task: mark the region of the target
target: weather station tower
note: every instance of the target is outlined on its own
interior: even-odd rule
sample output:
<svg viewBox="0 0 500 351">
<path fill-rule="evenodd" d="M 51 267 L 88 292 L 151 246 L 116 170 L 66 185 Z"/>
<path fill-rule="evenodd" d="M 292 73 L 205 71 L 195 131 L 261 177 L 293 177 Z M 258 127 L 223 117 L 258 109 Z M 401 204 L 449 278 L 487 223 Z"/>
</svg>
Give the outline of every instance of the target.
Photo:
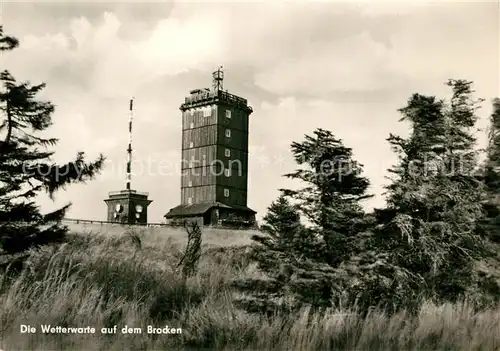
<svg viewBox="0 0 500 351">
<path fill-rule="evenodd" d="M 202 225 L 221 225 L 230 224 L 255 226 L 255 211 L 247 207 L 248 179 L 248 159 L 249 117 L 253 110 L 248 104 L 247 100 L 223 90 L 224 73 L 221 67 L 212 74 L 212 89 L 205 88 L 192 90 L 180 107 L 182 114 L 181 204 L 171 209 L 164 217 L 169 224 L 179 224 L 188 220 L 197 222 Z"/>
<path fill-rule="evenodd" d="M 108 199 L 104 200 L 107 205 L 107 221 L 111 222 L 127 224 L 147 224 L 147 210 L 152 200 L 148 200 L 149 193 L 136 191 L 131 189 L 131 174 L 132 152 L 132 131 L 133 109 L 133 99 L 131 99 L 129 106 L 129 119 L 128 128 L 129 138 L 127 151 L 126 190 L 108 192 Z"/>
</svg>

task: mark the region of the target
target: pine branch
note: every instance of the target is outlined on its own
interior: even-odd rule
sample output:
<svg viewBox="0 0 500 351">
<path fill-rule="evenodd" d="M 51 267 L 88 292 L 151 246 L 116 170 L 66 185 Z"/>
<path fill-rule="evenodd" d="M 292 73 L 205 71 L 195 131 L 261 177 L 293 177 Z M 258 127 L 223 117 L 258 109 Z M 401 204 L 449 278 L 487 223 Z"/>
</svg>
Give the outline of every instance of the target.
<svg viewBox="0 0 500 351">
<path fill-rule="evenodd" d="M 47 101 L 39 101 L 36 96 L 45 88 L 45 84 L 32 85 L 28 82 L 18 83 L 8 71 L 3 71 L 0 75 L 0 80 L 4 88 L 0 95 L 0 108 L 6 119 L 0 122 L 0 127 L 6 134 L 4 140 L 0 142 L 0 244 L 3 250 L 9 253 L 20 252 L 37 246 L 61 242 L 68 228 L 60 224 L 70 204 L 48 214 L 41 214 L 37 205 L 31 200 L 41 191 L 46 190 L 52 199 L 55 191 L 75 182 L 84 182 L 95 177 L 100 171 L 103 165 L 104 158 L 101 154 L 94 162 L 86 162 L 83 152 L 78 153 L 74 161 L 61 165 L 51 162 L 52 151 L 46 149 L 51 146 L 56 146 L 57 138 L 41 138 L 37 133 L 45 130 L 52 125 L 51 115 L 54 111 L 54 105 Z M 0 25 L 0 51 L 11 50 L 17 46 L 17 40 L 5 36 Z"/>
</svg>

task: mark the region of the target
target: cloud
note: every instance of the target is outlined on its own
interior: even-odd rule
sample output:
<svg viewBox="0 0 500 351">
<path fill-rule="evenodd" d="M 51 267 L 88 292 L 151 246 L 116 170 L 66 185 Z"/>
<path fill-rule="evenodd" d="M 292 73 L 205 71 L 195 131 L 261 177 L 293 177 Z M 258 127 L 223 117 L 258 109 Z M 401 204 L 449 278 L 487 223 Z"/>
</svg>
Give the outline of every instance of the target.
<svg viewBox="0 0 500 351">
<path fill-rule="evenodd" d="M 411 93 L 449 94 L 442 82 L 448 78 L 465 78 L 474 80 L 479 95 L 488 98 L 499 95 L 498 76 L 498 21 L 495 4 L 425 4 L 421 2 L 361 4 L 326 2 L 262 2 L 244 3 L 231 1 L 223 3 L 200 2 L 130 4 L 114 3 L 66 7 L 59 4 L 4 4 L 3 21 L 7 32 L 20 37 L 21 48 L 0 56 L 0 65 L 8 68 L 19 78 L 48 84 L 43 96 L 57 105 L 52 133 L 61 139 L 56 155 L 61 160 L 69 159 L 79 150 L 86 150 L 92 157 L 103 151 L 110 161 L 105 175 L 86 185 L 76 185 L 59 194 L 55 205 L 41 198 L 43 208 L 52 208 L 73 199 L 74 205 L 69 216 L 103 219 L 105 213 L 103 199 L 109 190 L 117 190 L 124 185 L 123 165 L 127 138 L 128 98 L 136 96 L 134 123 L 134 159 L 176 165 L 181 140 L 179 106 L 190 89 L 210 86 L 211 70 L 222 64 L 226 69 L 225 88 L 248 99 L 254 109 L 250 124 L 250 157 L 249 206 L 262 213 L 277 194 L 277 189 L 289 184 L 281 175 L 295 168 L 288 146 L 319 127 L 329 129 L 354 150 L 355 157 L 362 163 L 373 184 L 373 191 L 379 195 L 386 171 L 396 160 L 385 139 L 389 133 L 405 133 L 406 125 L 397 122 L 400 116 L 397 112 Z M 151 193 L 150 221 L 159 221 L 168 209 L 178 204 L 180 181 L 179 174 L 162 175 L 144 172 L 131 180 L 135 188 Z M 484 123 L 489 108 L 482 112 Z"/>
<path fill-rule="evenodd" d="M 301 52 L 300 56 L 295 59 L 286 59 L 256 75 L 256 84 L 263 88 L 267 89 L 282 95 L 298 96 L 303 94 L 327 98 L 330 94 L 340 91 L 376 90 L 390 88 L 397 88 L 401 81 L 398 76 L 399 72 L 390 67 L 388 60 L 390 52 L 383 44 L 375 42 L 366 31 L 358 35 L 346 38 L 333 43 L 324 43 L 312 44 Z"/>
<path fill-rule="evenodd" d="M 141 85 L 163 75 L 174 75 L 194 69 L 211 69 L 213 65 L 224 53 L 218 51 L 218 39 L 223 30 L 223 22 L 218 22 L 216 18 L 195 15 L 185 21 L 174 18 L 159 21 L 146 40 L 138 42 L 131 41 L 120 38 L 119 33 L 122 24 L 115 14 L 104 12 L 98 25 L 93 25 L 84 17 L 70 19 L 68 28 L 63 32 L 41 36 L 30 34 L 21 38 L 21 47 L 6 60 L 10 67 L 22 66 L 26 76 L 35 74 L 36 66 L 28 64 L 34 56 L 48 69 L 45 74 L 39 75 L 39 78 L 47 78 L 47 71 L 65 64 L 71 68 L 84 68 L 87 82 L 93 84 L 93 93 L 103 97 L 107 97 L 128 94 L 132 91 L 140 89 Z M 70 70 L 66 66 L 66 73 Z"/>
</svg>

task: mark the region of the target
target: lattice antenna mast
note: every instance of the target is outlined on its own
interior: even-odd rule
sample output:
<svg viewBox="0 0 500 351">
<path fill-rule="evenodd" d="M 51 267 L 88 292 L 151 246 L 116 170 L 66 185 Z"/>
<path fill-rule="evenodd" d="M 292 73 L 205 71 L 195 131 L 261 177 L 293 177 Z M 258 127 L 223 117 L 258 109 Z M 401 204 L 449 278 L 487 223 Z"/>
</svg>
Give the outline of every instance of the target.
<svg viewBox="0 0 500 351">
<path fill-rule="evenodd" d="M 133 97 L 131 100 L 130 98 L 129 111 L 129 124 L 128 128 L 129 134 L 129 139 L 128 144 L 127 155 L 126 186 L 126 190 L 130 190 L 131 176 L 131 172 L 132 150 L 132 132 L 133 110 Z"/>
<path fill-rule="evenodd" d="M 223 90 L 223 82 L 224 76 L 223 67 L 221 66 L 216 70 L 218 71 L 213 72 L 213 82 L 212 80 L 213 90 L 216 92 L 220 90 Z"/>
</svg>

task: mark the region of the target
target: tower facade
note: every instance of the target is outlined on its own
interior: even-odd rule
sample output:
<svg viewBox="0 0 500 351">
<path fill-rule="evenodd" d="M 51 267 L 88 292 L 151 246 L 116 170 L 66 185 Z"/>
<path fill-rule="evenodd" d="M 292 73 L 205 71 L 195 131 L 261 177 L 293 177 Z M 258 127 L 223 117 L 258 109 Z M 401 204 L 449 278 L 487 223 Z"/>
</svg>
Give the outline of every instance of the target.
<svg viewBox="0 0 500 351">
<path fill-rule="evenodd" d="M 112 222 L 130 224 L 147 224 L 147 213 L 148 207 L 152 200 L 148 200 L 148 193 L 138 192 L 134 190 L 127 189 L 125 190 L 109 192 L 109 198 L 105 200 L 107 207 L 107 221 Z"/>
<path fill-rule="evenodd" d="M 249 119 L 252 109 L 245 99 L 222 90 L 223 73 L 220 69 L 213 73 L 213 89 L 193 89 L 180 107 L 182 117 L 181 204 L 165 215 L 168 222 L 183 221 L 187 219 L 196 220 L 204 225 L 213 224 L 235 223 L 252 225 L 255 221 L 255 212 L 247 207 L 248 181 L 248 151 Z"/>
<path fill-rule="evenodd" d="M 147 209 L 152 200 L 148 200 L 148 193 L 140 192 L 131 189 L 131 172 L 132 150 L 132 131 L 133 109 L 133 99 L 131 99 L 129 106 L 129 121 L 128 126 L 129 138 L 127 152 L 127 163 L 126 186 L 126 190 L 117 191 L 113 191 L 108 194 L 109 198 L 104 200 L 107 206 L 107 221 L 111 222 L 129 224 L 147 224 Z"/>
</svg>

